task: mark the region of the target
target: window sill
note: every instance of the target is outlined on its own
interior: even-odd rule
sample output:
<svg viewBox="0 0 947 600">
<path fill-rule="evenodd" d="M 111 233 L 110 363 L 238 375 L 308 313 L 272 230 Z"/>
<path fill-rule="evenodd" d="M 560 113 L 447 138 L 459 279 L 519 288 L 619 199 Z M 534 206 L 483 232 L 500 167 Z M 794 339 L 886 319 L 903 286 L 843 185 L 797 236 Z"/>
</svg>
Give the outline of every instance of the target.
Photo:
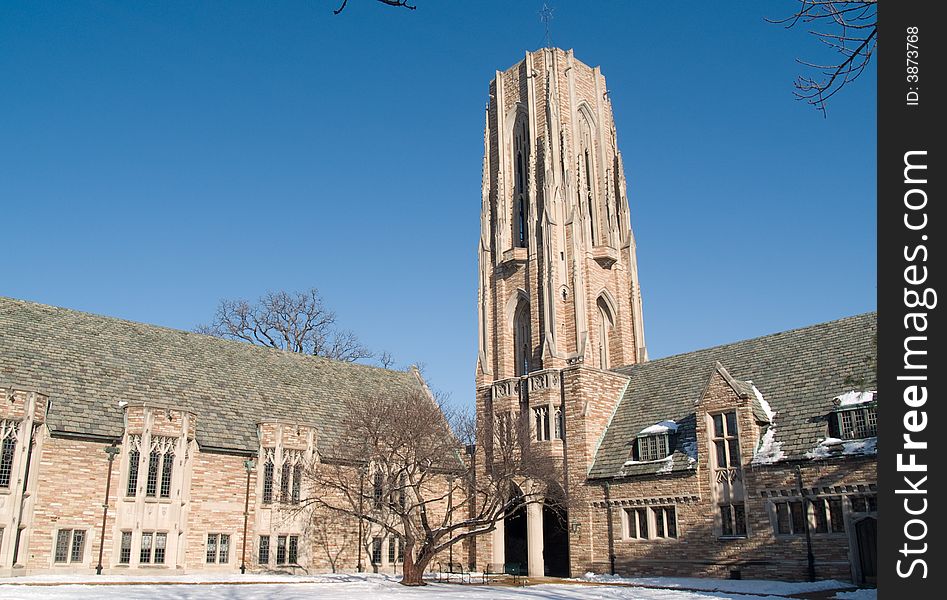
<svg viewBox="0 0 947 600">
<path fill-rule="evenodd" d="M 724 535 L 716 537 L 720 541 L 734 541 L 745 540 L 749 539 L 747 535 Z"/>
</svg>

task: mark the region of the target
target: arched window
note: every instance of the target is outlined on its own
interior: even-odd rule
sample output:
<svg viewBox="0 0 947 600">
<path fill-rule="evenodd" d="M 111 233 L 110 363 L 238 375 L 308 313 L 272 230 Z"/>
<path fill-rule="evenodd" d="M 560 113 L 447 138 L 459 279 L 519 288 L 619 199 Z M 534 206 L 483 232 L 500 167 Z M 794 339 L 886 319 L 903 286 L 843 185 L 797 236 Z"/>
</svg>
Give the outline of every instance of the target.
<svg viewBox="0 0 947 600">
<path fill-rule="evenodd" d="M 593 156 L 594 148 L 593 141 L 592 126 L 584 112 L 580 112 L 579 169 L 582 181 L 578 191 L 579 195 L 578 204 L 584 212 L 588 222 L 590 238 L 593 245 L 597 245 L 598 237 L 597 209 L 594 192 L 595 187 L 594 183 L 595 179 L 594 160 Z"/>
<path fill-rule="evenodd" d="M 513 226 L 513 242 L 515 247 L 528 247 L 528 229 L 529 187 L 528 174 L 529 152 L 529 133 L 526 115 L 521 113 L 517 117 L 514 127 L 513 136 L 514 179 Z"/>
<path fill-rule="evenodd" d="M 515 366 L 515 376 L 521 376 L 530 373 L 531 351 L 530 313 L 528 303 L 523 299 L 521 299 L 514 314 L 513 325 L 513 335 Z"/>
<path fill-rule="evenodd" d="M 610 347 L 612 340 L 612 332 L 614 328 L 614 318 L 608 304 L 603 296 L 598 297 L 597 305 L 599 314 L 598 318 L 599 346 L 599 359 L 601 369 L 608 369 L 611 364 L 611 358 Z"/>
</svg>

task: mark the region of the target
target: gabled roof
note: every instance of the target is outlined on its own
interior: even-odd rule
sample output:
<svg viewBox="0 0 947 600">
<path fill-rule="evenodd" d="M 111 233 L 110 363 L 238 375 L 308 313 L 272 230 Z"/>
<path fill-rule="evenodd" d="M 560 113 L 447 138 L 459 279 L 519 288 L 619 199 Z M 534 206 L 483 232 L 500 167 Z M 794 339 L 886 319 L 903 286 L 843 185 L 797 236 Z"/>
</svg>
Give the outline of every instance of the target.
<svg viewBox="0 0 947 600">
<path fill-rule="evenodd" d="M 38 391 L 51 398 L 46 423 L 54 432 L 117 437 L 123 433 L 123 412 L 119 401 L 184 408 L 197 414 L 196 439 L 200 445 L 229 450 L 255 452 L 259 444 L 255 425 L 262 420 L 309 424 L 318 428 L 320 447 L 333 443 L 339 432 L 344 397 L 369 402 L 383 394 L 419 390 L 422 384 L 414 372 L 396 371 L 289 352 L 187 332 L 0 297 L 0 388 L 11 385 Z"/>
<path fill-rule="evenodd" d="M 877 354 L 873 339 L 877 328 L 877 313 L 872 312 L 839 320 L 615 369 L 630 378 L 626 391 L 604 435 L 589 475 L 593 478 L 630 476 L 686 470 L 695 466 L 688 458 L 696 447 L 695 428 L 695 404 L 719 362 L 754 402 L 754 415 L 766 414 L 751 388 L 756 387 L 776 414 L 774 421 L 775 437 L 787 459 L 801 459 L 828 435 L 826 418 L 833 409 L 833 398 L 854 387 L 846 378 L 874 383 L 874 370 L 869 357 Z M 625 464 L 630 457 L 631 443 L 643 428 L 663 420 L 674 420 L 680 425 L 671 462 Z"/>
</svg>

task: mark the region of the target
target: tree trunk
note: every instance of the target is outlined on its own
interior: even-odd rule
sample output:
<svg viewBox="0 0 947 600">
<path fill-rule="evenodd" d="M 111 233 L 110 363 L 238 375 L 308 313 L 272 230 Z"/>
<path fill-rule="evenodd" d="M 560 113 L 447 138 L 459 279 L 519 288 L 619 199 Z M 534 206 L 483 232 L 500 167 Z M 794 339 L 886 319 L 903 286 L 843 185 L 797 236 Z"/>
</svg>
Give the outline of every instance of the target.
<svg viewBox="0 0 947 600">
<path fill-rule="evenodd" d="M 423 574 L 432 558 L 421 553 L 416 562 L 411 553 L 406 551 L 405 553 L 403 567 L 403 577 L 401 584 L 407 586 L 423 586 L 427 584 L 423 581 Z"/>
</svg>

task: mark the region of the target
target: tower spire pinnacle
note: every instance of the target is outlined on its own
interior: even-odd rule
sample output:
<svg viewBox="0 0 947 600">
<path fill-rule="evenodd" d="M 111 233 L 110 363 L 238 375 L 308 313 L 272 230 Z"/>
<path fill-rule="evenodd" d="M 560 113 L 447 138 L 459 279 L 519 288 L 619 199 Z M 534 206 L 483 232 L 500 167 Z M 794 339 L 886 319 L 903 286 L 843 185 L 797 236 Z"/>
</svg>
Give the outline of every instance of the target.
<svg viewBox="0 0 947 600">
<path fill-rule="evenodd" d="M 538 13 L 540 19 L 544 25 L 544 41 L 545 47 L 550 48 L 552 47 L 550 27 L 550 21 L 554 18 L 553 15 L 554 8 L 549 6 L 549 4 L 544 2 L 542 8 Z"/>
</svg>

